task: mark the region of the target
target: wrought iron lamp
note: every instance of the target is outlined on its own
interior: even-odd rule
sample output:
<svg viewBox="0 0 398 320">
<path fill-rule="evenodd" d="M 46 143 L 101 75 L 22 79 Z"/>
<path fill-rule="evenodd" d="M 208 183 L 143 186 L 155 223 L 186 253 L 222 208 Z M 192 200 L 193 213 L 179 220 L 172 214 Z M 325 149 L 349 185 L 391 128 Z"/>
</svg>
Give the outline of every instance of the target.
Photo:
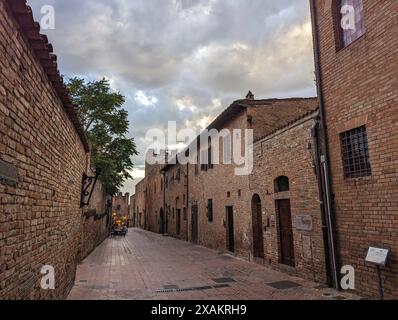
<svg viewBox="0 0 398 320">
<path fill-rule="evenodd" d="M 94 190 L 98 179 L 100 175 L 102 170 L 98 167 L 96 170 L 95 176 L 87 176 L 84 172 L 83 177 L 82 185 L 81 202 L 81 208 L 82 208 L 89 205 Z"/>
</svg>

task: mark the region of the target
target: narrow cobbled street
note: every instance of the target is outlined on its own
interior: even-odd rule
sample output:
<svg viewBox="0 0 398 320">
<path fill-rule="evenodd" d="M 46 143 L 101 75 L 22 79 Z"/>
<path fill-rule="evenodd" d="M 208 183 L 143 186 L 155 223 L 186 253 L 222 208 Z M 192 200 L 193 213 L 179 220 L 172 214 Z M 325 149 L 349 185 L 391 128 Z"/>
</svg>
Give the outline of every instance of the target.
<svg viewBox="0 0 398 320">
<path fill-rule="evenodd" d="M 131 300 L 135 299 L 144 300 L 211 300 L 215 299 L 220 300 L 252 299 L 273 300 L 295 299 L 299 300 L 324 299 L 352 299 L 352 296 L 322 287 L 317 284 L 284 274 L 276 271 L 198 246 L 171 238 L 137 229 L 130 229 L 129 233 L 126 238 L 109 238 L 89 256 L 78 268 L 76 283 L 69 297 L 72 300 L 99 300 L 114 299 Z"/>
</svg>

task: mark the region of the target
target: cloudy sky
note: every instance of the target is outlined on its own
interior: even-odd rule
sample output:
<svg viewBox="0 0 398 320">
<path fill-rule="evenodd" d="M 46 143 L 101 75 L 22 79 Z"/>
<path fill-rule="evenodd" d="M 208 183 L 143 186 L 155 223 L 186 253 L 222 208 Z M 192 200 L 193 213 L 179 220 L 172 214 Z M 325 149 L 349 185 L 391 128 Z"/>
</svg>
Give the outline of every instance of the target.
<svg viewBox="0 0 398 320">
<path fill-rule="evenodd" d="M 244 98 L 249 89 L 259 98 L 302 97 L 315 95 L 314 73 L 309 5 L 307 0 L 58 0 L 27 0 L 33 9 L 37 21 L 41 20 L 41 9 L 43 5 L 52 5 L 55 9 L 55 30 L 45 30 L 57 53 L 61 73 L 67 76 L 84 76 L 91 80 L 105 77 L 109 79 L 114 89 L 123 93 L 127 99 L 125 107 L 129 112 L 130 122 L 130 136 L 136 139 L 141 155 L 134 158 L 136 166 L 134 173 L 135 181 L 128 181 L 123 191 L 132 193 L 135 185 L 144 175 L 144 153 L 150 142 L 145 140 L 146 131 L 153 128 L 166 129 L 168 121 L 177 121 L 180 128 L 189 127 L 198 130 L 205 127 L 224 109 L 235 100 Z"/>
</svg>

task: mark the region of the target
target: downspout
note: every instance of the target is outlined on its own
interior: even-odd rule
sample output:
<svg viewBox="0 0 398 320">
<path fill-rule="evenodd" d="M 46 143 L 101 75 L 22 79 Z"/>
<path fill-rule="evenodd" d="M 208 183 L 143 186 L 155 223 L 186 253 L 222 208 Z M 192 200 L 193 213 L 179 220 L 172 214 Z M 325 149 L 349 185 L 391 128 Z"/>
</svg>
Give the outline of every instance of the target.
<svg viewBox="0 0 398 320">
<path fill-rule="evenodd" d="M 310 0 L 311 13 L 313 34 L 315 69 L 317 80 L 317 91 L 319 100 L 320 114 L 320 127 L 321 137 L 323 144 L 323 154 L 320 158 L 324 179 L 323 187 L 325 191 L 326 205 L 325 207 L 326 211 L 326 221 L 328 229 L 330 259 L 333 278 L 334 288 L 339 290 L 340 288 L 338 272 L 337 249 L 337 244 L 335 234 L 335 224 L 333 202 L 332 187 L 329 161 L 329 149 L 327 131 L 324 99 L 323 90 L 323 80 L 320 65 L 320 51 L 317 12 L 316 4 L 316 0 Z"/>
<path fill-rule="evenodd" d="M 318 187 L 318 192 L 319 196 L 321 217 L 322 229 L 323 242 L 324 246 L 325 258 L 325 265 L 327 284 L 329 287 L 333 286 L 333 271 L 330 258 L 331 256 L 329 239 L 327 219 L 325 204 L 325 197 L 323 185 L 322 173 L 322 169 L 320 160 L 321 158 L 321 154 L 319 136 L 319 119 L 317 119 L 315 124 L 311 130 L 311 133 L 313 140 L 315 152 L 315 163 L 316 175 Z"/>
<path fill-rule="evenodd" d="M 190 174 L 189 167 L 189 162 L 187 165 L 186 182 L 186 200 L 185 207 L 186 213 L 185 211 L 186 217 L 186 241 L 189 241 L 189 221 L 188 217 L 189 207 L 189 172 Z"/>
</svg>

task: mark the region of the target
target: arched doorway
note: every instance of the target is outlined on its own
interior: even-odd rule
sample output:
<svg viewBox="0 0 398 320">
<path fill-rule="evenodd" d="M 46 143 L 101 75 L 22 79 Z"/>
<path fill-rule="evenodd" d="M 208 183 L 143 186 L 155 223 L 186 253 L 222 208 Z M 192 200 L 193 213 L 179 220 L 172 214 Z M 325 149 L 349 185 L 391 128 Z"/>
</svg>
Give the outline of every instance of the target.
<svg viewBox="0 0 398 320">
<path fill-rule="evenodd" d="M 264 259 L 264 241 L 263 234 L 262 211 L 262 207 L 261 200 L 259 195 L 255 194 L 252 199 L 252 216 L 253 238 L 253 252 L 254 258 Z"/>
</svg>

